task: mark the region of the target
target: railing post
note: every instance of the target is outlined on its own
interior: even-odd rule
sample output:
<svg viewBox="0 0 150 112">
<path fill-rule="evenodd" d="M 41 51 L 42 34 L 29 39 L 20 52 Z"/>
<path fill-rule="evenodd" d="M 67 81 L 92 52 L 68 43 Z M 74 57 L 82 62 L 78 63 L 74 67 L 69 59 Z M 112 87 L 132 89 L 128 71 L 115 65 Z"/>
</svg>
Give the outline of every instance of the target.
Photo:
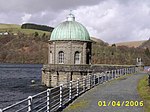
<svg viewBox="0 0 150 112">
<path fill-rule="evenodd" d="M 93 79 L 94 81 L 93 88 L 96 84 L 96 80 L 95 82 L 96 78 L 96 76 L 97 75 L 93 74 Z"/>
<path fill-rule="evenodd" d="M 29 96 L 28 99 L 28 112 L 32 112 L 32 96 Z"/>
<path fill-rule="evenodd" d="M 102 83 L 106 82 L 105 81 L 105 76 L 103 75 L 105 75 L 103 71 L 102 78 L 103 82 Z"/>
<path fill-rule="evenodd" d="M 98 86 L 100 83 L 100 73 L 98 73 Z"/>
<path fill-rule="evenodd" d="M 83 85 L 83 92 L 85 92 L 86 86 L 85 82 L 85 78 L 83 77 L 82 81 Z"/>
<path fill-rule="evenodd" d="M 110 71 L 107 72 L 108 80 L 109 82 L 110 79 Z"/>
<path fill-rule="evenodd" d="M 106 81 L 110 80 L 109 79 L 109 73 L 108 75 L 109 71 L 106 71 Z"/>
<path fill-rule="evenodd" d="M 112 75 L 110 70 L 109 72 L 109 80 L 113 79 L 112 78 Z"/>
<path fill-rule="evenodd" d="M 114 71 L 114 77 L 116 80 L 116 68 Z"/>
<path fill-rule="evenodd" d="M 118 78 L 118 69 L 116 69 L 116 78 Z"/>
<path fill-rule="evenodd" d="M 70 81 L 69 86 L 69 101 L 72 100 L 72 81 Z"/>
<path fill-rule="evenodd" d="M 126 76 L 126 68 L 124 68 L 124 72 Z"/>
<path fill-rule="evenodd" d="M 79 96 L 79 78 L 77 78 L 77 92 L 76 96 Z"/>
<path fill-rule="evenodd" d="M 50 112 L 51 110 L 51 108 L 50 101 L 51 103 L 50 99 L 51 95 L 50 97 L 51 91 L 51 89 L 47 89 L 47 112 Z"/>
<path fill-rule="evenodd" d="M 117 73 L 118 71 L 117 78 L 120 76 L 120 70 L 118 68 L 118 70 Z"/>
<path fill-rule="evenodd" d="M 89 89 L 91 89 L 91 75 L 89 75 Z"/>
<path fill-rule="evenodd" d="M 101 73 L 100 72 L 99 77 L 100 78 L 99 81 L 100 81 L 99 84 L 102 84 L 103 82 L 103 74 Z"/>
<path fill-rule="evenodd" d="M 108 82 L 110 79 L 110 72 L 109 70 L 107 76 L 108 74 Z"/>
<path fill-rule="evenodd" d="M 107 73 L 107 80 L 108 82 L 110 77 L 109 76 L 109 70 Z"/>
<path fill-rule="evenodd" d="M 111 74 L 113 80 L 114 78 L 114 70 L 112 70 L 112 76 Z"/>
<path fill-rule="evenodd" d="M 109 71 L 109 80 L 111 80 L 111 71 Z"/>
<path fill-rule="evenodd" d="M 60 84 L 59 88 L 60 86 L 60 100 L 59 107 L 62 107 L 63 105 L 63 84 Z"/>
<path fill-rule="evenodd" d="M 122 76 L 122 67 L 120 70 L 120 76 Z"/>
<path fill-rule="evenodd" d="M 109 81 L 107 79 L 107 70 L 105 73 L 105 82 Z"/>
</svg>

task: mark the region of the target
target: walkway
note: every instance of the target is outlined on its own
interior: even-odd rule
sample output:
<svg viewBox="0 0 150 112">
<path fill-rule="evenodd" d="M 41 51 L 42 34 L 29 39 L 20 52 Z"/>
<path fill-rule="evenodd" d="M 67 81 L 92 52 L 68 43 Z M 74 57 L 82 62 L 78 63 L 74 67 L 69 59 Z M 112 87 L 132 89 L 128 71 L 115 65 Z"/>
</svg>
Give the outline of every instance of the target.
<svg viewBox="0 0 150 112">
<path fill-rule="evenodd" d="M 64 108 L 63 112 L 143 112 L 143 108 L 139 106 L 131 106 L 133 107 L 124 106 L 116 107 L 118 106 L 112 107 L 114 106 L 98 106 L 98 102 L 101 101 L 106 101 L 108 105 L 109 100 L 110 101 L 121 101 L 119 102 L 128 101 L 141 101 L 141 100 L 137 92 L 137 86 L 138 80 L 145 74 L 139 73 L 141 74 L 130 75 L 132 76 L 127 76 L 123 78 L 109 82 L 106 83 L 102 85 L 99 85 L 85 93 L 79 97 L 71 104 L 65 109 Z"/>
</svg>

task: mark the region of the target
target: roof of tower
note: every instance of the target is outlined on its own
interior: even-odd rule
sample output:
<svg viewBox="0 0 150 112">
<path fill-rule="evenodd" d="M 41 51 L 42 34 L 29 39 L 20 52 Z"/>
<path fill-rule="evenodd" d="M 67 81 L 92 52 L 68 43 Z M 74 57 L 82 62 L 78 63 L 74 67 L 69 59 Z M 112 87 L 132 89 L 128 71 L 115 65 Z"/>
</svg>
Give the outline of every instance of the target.
<svg viewBox="0 0 150 112">
<path fill-rule="evenodd" d="M 61 23 L 52 31 L 50 40 L 77 40 L 86 41 L 90 41 L 90 37 L 88 32 L 86 28 L 81 24 L 80 23 L 75 21 L 75 16 L 71 13 L 67 16 L 67 20 Z"/>
</svg>

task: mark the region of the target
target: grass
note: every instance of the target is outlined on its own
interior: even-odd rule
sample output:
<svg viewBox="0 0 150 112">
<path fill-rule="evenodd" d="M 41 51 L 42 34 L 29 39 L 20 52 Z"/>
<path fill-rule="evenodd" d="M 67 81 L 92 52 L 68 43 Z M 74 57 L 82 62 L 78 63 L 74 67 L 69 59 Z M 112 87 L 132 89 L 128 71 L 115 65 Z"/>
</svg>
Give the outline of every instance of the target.
<svg viewBox="0 0 150 112">
<path fill-rule="evenodd" d="M 76 102 L 70 105 L 65 111 L 65 112 L 69 112 L 75 109 L 80 108 L 84 108 L 88 105 L 89 105 L 87 100 L 83 100 Z"/>
<path fill-rule="evenodd" d="M 4 32 L 8 31 L 6 32 L 16 33 L 21 32 L 25 34 L 34 34 L 36 32 L 40 33 L 39 34 L 39 35 L 43 35 L 44 32 L 46 35 L 50 35 L 50 32 L 38 30 L 30 29 L 21 29 L 21 25 L 13 24 L 0 24 L 0 32 Z"/>
<path fill-rule="evenodd" d="M 144 111 L 146 112 L 150 112 L 150 87 L 148 85 L 148 76 L 143 77 L 140 81 L 139 79 L 138 86 L 137 88 L 140 95 L 144 102 Z"/>
<path fill-rule="evenodd" d="M 15 24 L 1 24 L 0 22 L 0 29 L 4 29 L 15 28 L 20 28 L 22 26 Z"/>
</svg>

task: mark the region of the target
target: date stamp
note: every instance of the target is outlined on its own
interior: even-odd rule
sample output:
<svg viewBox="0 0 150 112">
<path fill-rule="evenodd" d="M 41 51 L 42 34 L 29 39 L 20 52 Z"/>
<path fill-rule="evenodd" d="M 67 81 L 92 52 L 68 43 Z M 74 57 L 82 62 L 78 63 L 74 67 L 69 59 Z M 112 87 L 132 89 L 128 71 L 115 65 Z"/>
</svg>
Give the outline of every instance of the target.
<svg viewBox="0 0 150 112">
<path fill-rule="evenodd" d="M 140 106 L 142 106 L 140 107 L 144 106 L 144 102 L 142 101 L 134 101 L 130 100 L 132 101 L 98 101 L 98 106 L 100 107 L 104 106 L 103 107 L 109 106 L 116 107 L 126 106 L 124 107 L 127 107 Z"/>
</svg>

